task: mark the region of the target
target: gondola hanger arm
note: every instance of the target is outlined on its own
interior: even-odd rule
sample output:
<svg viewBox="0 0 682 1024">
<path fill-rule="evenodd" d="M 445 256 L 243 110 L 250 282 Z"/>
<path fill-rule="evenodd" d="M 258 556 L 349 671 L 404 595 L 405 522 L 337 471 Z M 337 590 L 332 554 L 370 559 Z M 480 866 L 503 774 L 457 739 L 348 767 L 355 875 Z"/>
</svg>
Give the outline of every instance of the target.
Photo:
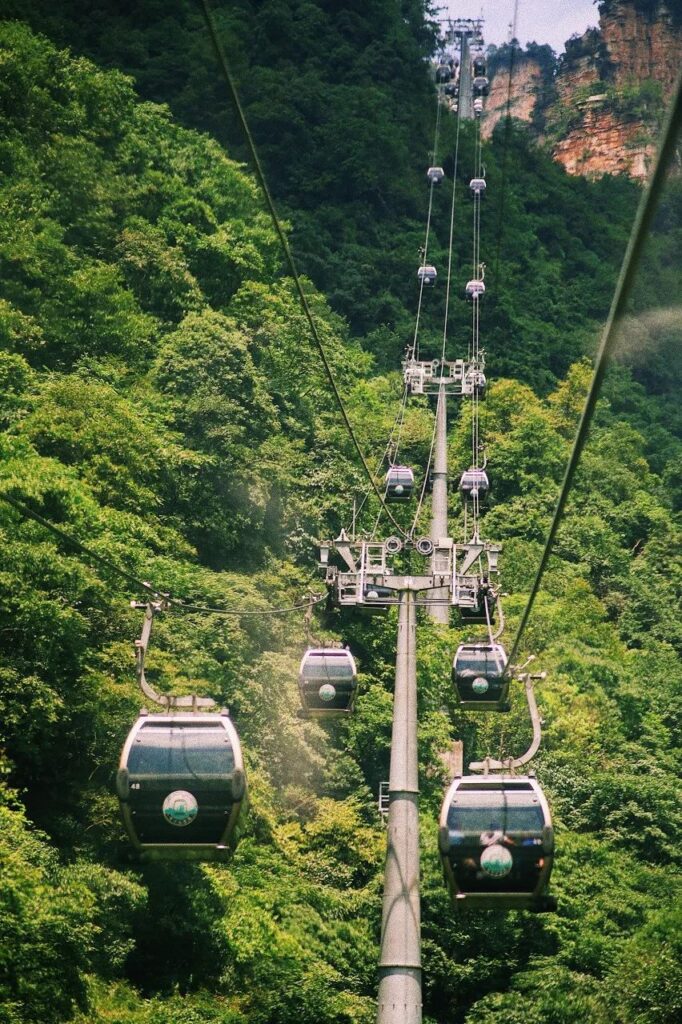
<svg viewBox="0 0 682 1024">
<path fill-rule="evenodd" d="M 533 728 L 533 734 L 531 743 L 527 751 L 519 757 L 502 760 L 496 760 L 488 757 L 481 761 L 469 763 L 469 770 L 473 772 L 482 772 L 486 774 L 492 771 L 512 770 L 520 767 L 532 760 L 539 748 L 542 735 L 540 715 L 536 703 L 533 685 L 533 679 L 546 679 L 546 673 L 533 674 L 529 673 L 524 673 L 518 677 L 524 682 L 526 697 Z"/>
<path fill-rule="evenodd" d="M 159 612 L 166 610 L 169 606 L 169 602 L 163 599 L 158 601 L 146 602 L 131 601 L 131 607 L 145 610 L 141 638 L 135 641 L 136 673 L 137 682 L 145 696 L 150 700 L 168 710 L 179 708 L 187 708 L 192 710 L 205 709 L 212 709 L 216 707 L 216 703 L 210 698 L 191 695 L 178 696 L 167 694 L 160 694 L 147 682 L 145 674 L 145 658 L 152 630 L 154 615 Z"/>
</svg>

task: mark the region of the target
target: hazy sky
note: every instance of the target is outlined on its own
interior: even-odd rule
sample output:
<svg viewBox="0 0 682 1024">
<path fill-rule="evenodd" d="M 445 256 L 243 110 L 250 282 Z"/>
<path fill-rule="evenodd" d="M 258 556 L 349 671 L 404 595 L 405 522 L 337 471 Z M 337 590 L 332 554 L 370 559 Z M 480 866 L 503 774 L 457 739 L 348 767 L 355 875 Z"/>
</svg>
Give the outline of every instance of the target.
<svg viewBox="0 0 682 1024">
<path fill-rule="evenodd" d="M 522 44 L 531 41 L 548 44 L 558 52 L 562 51 L 566 40 L 576 32 L 582 34 L 588 26 L 598 25 L 598 11 L 594 0 L 518 0 L 518 11 L 516 35 Z M 508 41 L 514 10 L 514 0 L 440 0 L 440 4 L 452 17 L 473 18 L 482 16 L 485 21 L 484 35 L 486 43 L 498 44 Z"/>
</svg>

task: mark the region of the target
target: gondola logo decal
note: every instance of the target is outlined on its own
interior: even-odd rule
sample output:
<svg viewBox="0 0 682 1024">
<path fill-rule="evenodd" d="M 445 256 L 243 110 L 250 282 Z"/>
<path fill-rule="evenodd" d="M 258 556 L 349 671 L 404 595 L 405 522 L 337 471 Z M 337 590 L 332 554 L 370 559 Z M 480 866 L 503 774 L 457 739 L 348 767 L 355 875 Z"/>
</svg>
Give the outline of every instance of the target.
<svg viewBox="0 0 682 1024">
<path fill-rule="evenodd" d="M 481 867 L 485 873 L 495 878 L 502 878 L 509 874 L 512 868 L 513 860 L 511 853 L 507 848 L 496 843 L 486 847 L 481 856 Z"/>
<path fill-rule="evenodd" d="M 189 826 L 195 819 L 198 812 L 198 804 L 196 798 L 187 791 L 179 790 L 169 794 L 164 801 L 162 810 L 165 818 L 169 824 L 180 827 Z"/>
<path fill-rule="evenodd" d="M 328 683 L 321 686 L 319 690 L 319 695 L 321 699 L 326 702 L 333 700 L 336 694 L 336 690 L 334 686 Z"/>
</svg>

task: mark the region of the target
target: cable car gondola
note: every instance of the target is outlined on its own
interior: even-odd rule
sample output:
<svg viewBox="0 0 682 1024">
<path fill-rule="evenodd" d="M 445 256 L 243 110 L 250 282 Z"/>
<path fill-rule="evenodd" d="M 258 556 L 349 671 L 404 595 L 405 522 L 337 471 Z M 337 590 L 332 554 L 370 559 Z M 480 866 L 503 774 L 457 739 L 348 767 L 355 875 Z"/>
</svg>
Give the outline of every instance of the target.
<svg viewBox="0 0 682 1024">
<path fill-rule="evenodd" d="M 444 179 L 445 173 L 442 167 L 438 166 L 433 166 L 428 168 L 427 173 L 427 179 L 429 184 L 436 185 L 440 184 Z"/>
<path fill-rule="evenodd" d="M 490 487 L 489 479 L 485 470 L 472 467 L 462 473 L 459 481 L 458 488 L 464 502 L 477 496 L 480 501 L 484 501 L 489 493 Z"/>
<path fill-rule="evenodd" d="M 445 83 L 451 80 L 453 72 L 452 68 L 447 63 L 440 63 L 436 69 L 436 81 L 439 83 Z"/>
<path fill-rule="evenodd" d="M 476 301 L 485 294 L 485 285 L 482 279 L 473 279 L 468 281 L 466 287 L 466 297 L 471 301 Z"/>
<path fill-rule="evenodd" d="M 482 75 L 477 75 L 473 80 L 472 85 L 474 97 L 478 98 L 490 95 L 489 94 L 489 82 L 488 78 Z"/>
<path fill-rule="evenodd" d="M 126 741 L 121 756 L 116 785 L 124 825 L 133 846 L 142 860 L 225 860 L 237 841 L 241 814 L 246 800 L 246 779 L 239 738 L 227 712 L 215 713 L 149 714 L 142 710 Z"/>
<path fill-rule="evenodd" d="M 509 684 L 509 677 L 506 673 L 507 655 L 503 645 L 496 643 L 464 643 L 459 646 L 454 657 L 452 671 L 452 679 L 459 698 L 460 707 L 482 710 L 509 710 L 508 696 Z"/>
<path fill-rule="evenodd" d="M 435 267 L 431 265 L 420 266 L 417 272 L 417 275 L 419 282 L 424 284 L 424 286 L 431 286 L 435 285 L 437 277 L 437 271 Z"/>
<path fill-rule="evenodd" d="M 394 465 L 389 467 L 388 471 L 385 478 L 385 500 L 389 502 L 408 501 L 411 497 L 414 486 L 414 475 L 413 470 L 409 467 L 401 465 Z"/>
<path fill-rule="evenodd" d="M 472 65 L 472 69 L 474 77 L 480 77 L 486 75 L 486 63 L 484 57 L 478 56 L 474 58 Z"/>
<path fill-rule="evenodd" d="M 351 713 L 355 699 L 357 684 L 357 670 L 354 658 L 349 649 L 335 648 L 308 649 L 303 656 L 299 671 L 299 688 L 304 717 L 337 717 Z"/>
<path fill-rule="evenodd" d="M 556 910 L 556 900 L 547 894 L 554 854 L 554 837 L 548 803 L 535 777 L 484 775 L 457 777 L 447 791 L 441 810 L 439 834 L 439 851 L 447 884 L 456 906 L 487 909 L 526 909 L 538 912 Z"/>
<path fill-rule="evenodd" d="M 479 177 L 470 179 L 469 187 L 472 195 L 481 198 L 485 195 L 487 186 L 486 181 L 484 178 Z"/>
</svg>

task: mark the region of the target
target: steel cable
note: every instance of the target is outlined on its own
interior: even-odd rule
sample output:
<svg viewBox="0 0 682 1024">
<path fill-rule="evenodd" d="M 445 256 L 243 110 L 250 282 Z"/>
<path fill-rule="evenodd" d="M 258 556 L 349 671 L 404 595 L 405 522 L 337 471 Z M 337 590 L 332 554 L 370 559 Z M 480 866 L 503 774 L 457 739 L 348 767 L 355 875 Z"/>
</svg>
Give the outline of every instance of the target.
<svg viewBox="0 0 682 1024">
<path fill-rule="evenodd" d="M 143 592 L 154 598 L 161 599 L 174 609 L 226 616 L 276 615 L 293 613 L 319 603 L 326 598 L 326 594 L 289 607 L 273 609 L 242 610 L 221 608 L 204 605 L 196 605 L 185 599 L 171 597 L 163 589 L 155 587 L 147 581 L 143 581 L 111 559 L 100 554 L 17 499 L 6 493 L 0 493 L 0 500 L 11 506 L 23 516 L 36 522 L 49 532 L 85 556 L 88 561 L 106 569 L 124 579 L 138 590 Z"/>
<path fill-rule="evenodd" d="M 336 403 L 363 470 L 386 515 L 399 532 L 405 536 L 405 532 L 385 504 L 383 495 L 376 483 L 359 443 L 340 393 L 314 318 L 300 279 L 292 251 L 276 210 L 249 126 L 217 31 L 208 0 L 199 0 L 216 58 L 226 84 L 248 147 L 256 177 L 262 190 L 275 231 L 278 237 L 316 348 L 320 357 Z"/>
<path fill-rule="evenodd" d="M 538 569 L 511 648 L 509 659 L 510 664 L 516 655 L 542 581 L 552 550 L 557 532 L 564 514 L 566 503 L 587 438 L 603 380 L 618 337 L 618 329 L 624 316 L 649 229 L 656 211 L 668 168 L 675 154 L 677 138 L 682 124 L 682 76 L 680 74 L 663 131 L 654 169 L 647 187 L 640 200 L 608 316 L 602 335 L 596 358 L 594 371 L 555 508 Z"/>
</svg>

